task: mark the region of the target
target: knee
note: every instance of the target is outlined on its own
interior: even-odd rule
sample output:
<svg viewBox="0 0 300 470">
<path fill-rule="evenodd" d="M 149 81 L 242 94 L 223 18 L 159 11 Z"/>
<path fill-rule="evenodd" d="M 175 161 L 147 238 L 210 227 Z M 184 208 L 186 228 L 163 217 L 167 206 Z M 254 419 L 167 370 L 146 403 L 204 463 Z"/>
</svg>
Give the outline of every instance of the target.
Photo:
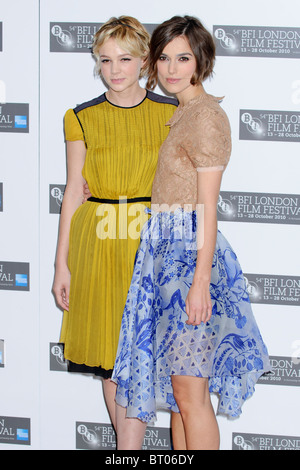
<svg viewBox="0 0 300 470">
<path fill-rule="evenodd" d="M 189 408 L 191 405 L 191 399 L 189 391 L 187 387 L 180 383 L 181 381 L 174 380 L 173 385 L 173 392 L 174 398 L 181 413 L 183 413 L 188 412 Z"/>
<path fill-rule="evenodd" d="M 174 400 L 175 398 L 176 403 L 180 410 L 186 401 L 184 393 L 181 391 L 176 387 L 174 387 L 173 390 Z"/>
<path fill-rule="evenodd" d="M 172 380 L 173 390 L 174 397 L 179 409 L 181 413 L 187 413 L 196 409 L 206 408 L 211 403 L 210 399 L 210 395 L 208 386 L 208 382 L 206 379 L 202 379 L 194 377 L 180 377 L 178 376 Z"/>
</svg>

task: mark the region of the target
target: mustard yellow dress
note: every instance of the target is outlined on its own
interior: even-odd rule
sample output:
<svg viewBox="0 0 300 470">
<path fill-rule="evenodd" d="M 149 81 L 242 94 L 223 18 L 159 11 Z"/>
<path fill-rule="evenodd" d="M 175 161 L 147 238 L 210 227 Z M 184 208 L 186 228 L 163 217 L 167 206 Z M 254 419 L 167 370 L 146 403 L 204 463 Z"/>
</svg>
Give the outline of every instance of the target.
<svg viewBox="0 0 300 470">
<path fill-rule="evenodd" d="M 67 141 L 84 140 L 87 151 L 82 174 L 88 184 L 92 195 L 97 201 L 87 201 L 76 210 L 71 220 L 68 261 L 71 277 L 69 312 L 64 312 L 60 341 L 64 344 L 65 359 L 71 364 L 84 365 L 86 373 L 95 368 L 104 372 L 113 370 L 117 349 L 122 316 L 131 280 L 136 252 L 140 241 L 140 230 L 148 218 L 147 209 L 151 204 L 143 198 L 150 198 L 157 163 L 159 148 L 167 136 L 169 129 L 166 124 L 176 109 L 176 101 L 147 91 L 145 99 L 135 107 L 127 108 L 118 107 L 107 100 L 105 94 L 66 112 L 65 119 L 65 136 Z M 140 198 L 139 202 L 129 202 L 133 198 Z"/>
</svg>

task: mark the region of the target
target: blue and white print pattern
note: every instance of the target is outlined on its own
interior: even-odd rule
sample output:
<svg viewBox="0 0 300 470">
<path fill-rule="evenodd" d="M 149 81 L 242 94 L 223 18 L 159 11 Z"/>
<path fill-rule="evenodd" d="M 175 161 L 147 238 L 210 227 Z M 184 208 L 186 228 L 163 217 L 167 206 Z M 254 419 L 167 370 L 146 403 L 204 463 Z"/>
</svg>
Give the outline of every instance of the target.
<svg viewBox="0 0 300 470">
<path fill-rule="evenodd" d="M 166 409 L 179 412 L 174 398 L 171 382 L 171 375 L 190 375 L 198 377 L 208 377 L 210 392 L 219 394 L 218 412 L 233 417 L 240 416 L 242 403 L 254 393 L 254 387 L 259 377 L 270 369 L 269 357 L 253 315 L 243 275 L 236 255 L 219 230 L 213 261 L 210 290 L 213 306 L 213 315 L 208 323 L 195 326 L 186 324 L 185 300 L 192 282 L 197 258 L 196 242 L 197 218 L 196 211 L 187 212 L 178 208 L 175 212 L 160 212 L 152 214 L 142 233 L 141 242 L 136 258 L 133 276 L 127 299 L 122 321 L 118 351 L 112 378 L 117 384 L 116 402 L 127 409 L 127 417 L 136 417 L 146 422 L 155 421 L 157 409 Z"/>
</svg>

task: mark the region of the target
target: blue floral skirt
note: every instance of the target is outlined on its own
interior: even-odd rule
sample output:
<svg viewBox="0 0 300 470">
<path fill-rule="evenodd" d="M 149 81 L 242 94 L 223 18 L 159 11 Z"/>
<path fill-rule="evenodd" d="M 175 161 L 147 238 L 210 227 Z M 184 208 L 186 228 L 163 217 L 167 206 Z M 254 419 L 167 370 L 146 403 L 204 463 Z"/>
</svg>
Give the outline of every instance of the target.
<svg viewBox="0 0 300 470">
<path fill-rule="evenodd" d="M 155 421 L 157 409 L 179 411 L 173 395 L 171 375 L 195 376 L 209 379 L 209 390 L 219 395 L 218 413 L 236 417 L 240 416 L 242 403 L 254 393 L 254 386 L 261 375 L 270 370 L 268 353 L 253 315 L 245 282 L 237 257 L 219 230 L 212 266 L 210 290 L 213 307 L 212 317 L 208 323 L 195 326 L 185 324 L 188 318 L 185 309 L 185 300 L 192 283 L 197 260 L 197 217 L 195 211 L 188 212 L 178 208 L 175 212 L 165 212 L 153 214 L 142 231 L 141 242 L 136 258 L 133 276 L 123 315 L 118 350 L 112 380 L 117 383 L 116 403 L 127 408 L 127 417 L 135 417 L 147 422 Z"/>
</svg>

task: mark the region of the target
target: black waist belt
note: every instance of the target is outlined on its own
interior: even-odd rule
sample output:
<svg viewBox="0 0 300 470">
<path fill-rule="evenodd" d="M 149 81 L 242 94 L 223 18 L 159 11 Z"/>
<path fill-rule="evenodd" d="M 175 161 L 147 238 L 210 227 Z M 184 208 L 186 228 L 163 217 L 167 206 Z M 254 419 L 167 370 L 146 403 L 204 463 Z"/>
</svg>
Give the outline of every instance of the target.
<svg viewBox="0 0 300 470">
<path fill-rule="evenodd" d="M 139 197 L 128 199 L 105 199 L 99 198 L 91 197 L 87 199 L 87 201 L 99 203 L 116 204 L 123 204 L 139 202 L 151 202 L 151 197 Z"/>
</svg>

